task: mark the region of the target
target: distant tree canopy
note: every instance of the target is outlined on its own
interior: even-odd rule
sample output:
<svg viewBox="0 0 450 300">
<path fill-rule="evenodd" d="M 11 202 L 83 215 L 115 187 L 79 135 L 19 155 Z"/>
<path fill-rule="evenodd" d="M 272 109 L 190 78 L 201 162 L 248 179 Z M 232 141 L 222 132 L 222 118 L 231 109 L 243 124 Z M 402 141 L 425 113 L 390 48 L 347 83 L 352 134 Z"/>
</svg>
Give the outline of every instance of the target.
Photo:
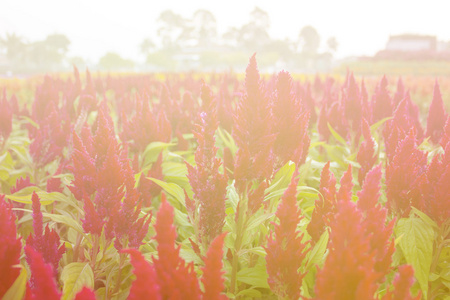
<svg viewBox="0 0 450 300">
<path fill-rule="evenodd" d="M 0 51 L 2 48 L 6 55 L 8 63 L 7 67 L 9 71 L 18 72 L 25 72 L 54 71 L 61 70 L 67 58 L 67 54 L 70 44 L 70 40 L 64 34 L 52 34 L 48 36 L 43 40 L 39 41 L 29 42 L 23 38 L 13 33 L 7 33 L 5 37 L 0 39 Z"/>
<path fill-rule="evenodd" d="M 317 62 L 329 64 L 333 54 L 337 49 L 338 44 L 334 37 L 328 38 L 324 49 L 328 52 L 320 53 L 321 45 L 321 37 L 315 28 L 309 25 L 300 29 L 296 41 L 288 38 L 280 39 L 273 39 L 269 33 L 271 23 L 269 13 L 256 6 L 250 13 L 248 21 L 242 25 L 232 27 L 219 36 L 217 29 L 217 20 L 212 12 L 202 9 L 197 10 L 189 18 L 169 10 L 163 11 L 158 18 L 157 40 L 155 44 L 149 39 L 145 39 L 140 46 L 140 50 L 147 58 L 147 63 L 157 68 L 172 67 L 180 64 L 185 65 L 191 62 L 193 67 L 199 65 L 212 67 L 220 66 L 220 62 L 238 62 L 246 65 L 247 59 L 240 59 L 257 52 L 260 58 L 260 65 L 264 65 L 263 61 L 267 62 L 267 65 L 274 65 L 280 62 L 301 68 L 314 67 Z M 165 60 L 176 60 L 171 63 Z"/>
<path fill-rule="evenodd" d="M 110 52 L 100 58 L 99 63 L 99 67 L 105 70 L 112 71 L 116 71 L 129 70 L 133 68 L 134 66 L 134 62 L 130 60 L 122 58 L 121 56 L 116 53 Z"/>
</svg>

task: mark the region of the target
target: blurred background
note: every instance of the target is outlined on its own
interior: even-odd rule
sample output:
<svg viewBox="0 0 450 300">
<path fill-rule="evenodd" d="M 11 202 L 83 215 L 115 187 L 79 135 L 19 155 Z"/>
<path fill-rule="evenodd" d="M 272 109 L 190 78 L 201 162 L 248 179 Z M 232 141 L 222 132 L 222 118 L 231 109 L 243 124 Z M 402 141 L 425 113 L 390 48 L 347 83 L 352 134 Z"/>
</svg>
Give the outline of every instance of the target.
<svg viewBox="0 0 450 300">
<path fill-rule="evenodd" d="M 395 74 L 450 75 L 450 23 L 444 1 L 431 0 L 426 2 L 397 0 L 361 1 L 352 0 L 330 1 L 243 1 L 231 0 L 218 2 L 194 0 L 188 1 L 114 1 L 0 0 L 0 77 L 19 77 L 37 73 L 70 71 L 73 65 L 92 70 L 115 72 L 217 71 L 232 70 L 241 73 L 245 68 L 251 55 L 256 52 L 259 68 L 264 72 L 275 72 L 283 69 L 299 73 L 344 73 L 349 69 L 364 75 Z"/>
</svg>

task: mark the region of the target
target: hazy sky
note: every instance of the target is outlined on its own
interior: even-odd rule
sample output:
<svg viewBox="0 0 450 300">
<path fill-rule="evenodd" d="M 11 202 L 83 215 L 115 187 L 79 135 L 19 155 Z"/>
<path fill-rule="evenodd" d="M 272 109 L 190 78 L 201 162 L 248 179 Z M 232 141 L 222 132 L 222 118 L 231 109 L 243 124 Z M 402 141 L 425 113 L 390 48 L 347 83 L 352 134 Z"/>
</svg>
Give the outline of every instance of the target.
<svg viewBox="0 0 450 300">
<path fill-rule="evenodd" d="M 331 36 L 335 36 L 339 44 L 337 56 L 342 57 L 354 55 L 372 55 L 384 47 L 390 34 L 415 33 L 436 35 L 440 40 L 450 40 L 450 1 L 442 0 L 376 0 L 372 1 L 354 0 L 315 0 L 301 1 L 273 0 L 251 1 L 237 0 L 205 1 L 197 0 L 182 1 L 166 0 L 159 1 L 128 0 L 124 1 L 108 0 L 0 0 L 0 37 L 4 37 L 7 32 L 14 32 L 32 41 L 43 39 L 49 34 L 60 33 L 67 35 L 71 41 L 70 55 L 78 55 L 96 60 L 108 51 L 114 51 L 125 57 L 137 60 L 143 59 L 139 53 L 139 45 L 146 36 L 156 39 L 156 19 L 163 10 L 170 9 L 183 16 L 189 17 L 198 9 L 208 9 L 216 16 L 219 33 L 224 33 L 230 26 L 241 26 L 249 20 L 249 14 L 256 5 L 269 13 L 271 22 L 270 33 L 272 37 L 284 38 L 285 37 L 296 38 L 301 28 L 306 25 L 314 25 L 322 39 L 322 45 Z"/>
</svg>

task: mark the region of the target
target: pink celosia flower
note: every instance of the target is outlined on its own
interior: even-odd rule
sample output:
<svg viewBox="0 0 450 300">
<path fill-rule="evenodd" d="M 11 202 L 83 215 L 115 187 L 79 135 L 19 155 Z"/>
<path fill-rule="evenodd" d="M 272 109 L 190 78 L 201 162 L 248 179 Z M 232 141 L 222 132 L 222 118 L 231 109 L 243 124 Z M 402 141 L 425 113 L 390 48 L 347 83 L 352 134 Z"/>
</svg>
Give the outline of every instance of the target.
<svg viewBox="0 0 450 300">
<path fill-rule="evenodd" d="M 279 72 L 276 88 L 277 92 L 273 100 L 273 105 L 272 109 L 274 121 L 274 130 L 277 134 L 273 147 L 274 154 L 278 157 L 276 167 L 281 167 L 290 160 L 299 165 L 305 161 L 309 147 L 310 141 L 308 133 L 309 113 L 303 110 L 301 101 L 292 93 L 292 78 L 288 72 Z"/>
<path fill-rule="evenodd" d="M 312 214 L 310 222 L 307 227 L 307 230 L 311 237 L 314 242 L 317 242 L 325 229 L 325 219 L 329 213 L 334 213 L 336 206 L 336 197 L 335 199 L 336 191 L 336 180 L 334 176 L 330 171 L 330 161 L 324 167 L 321 174 L 321 178 L 318 198 L 315 203 L 315 207 Z"/>
<path fill-rule="evenodd" d="M 427 124 L 426 137 L 430 137 L 431 141 L 436 144 L 440 141 L 442 135 L 446 120 L 447 116 L 441 94 L 438 82 L 436 81 L 434 89 L 433 99 L 430 106 L 427 120 Z"/>
<path fill-rule="evenodd" d="M 41 253 L 37 251 L 32 247 L 27 245 L 25 248 L 25 252 L 28 259 L 27 260 L 30 267 L 31 273 L 31 289 L 26 293 L 31 292 L 31 299 L 39 300 L 41 299 L 56 300 L 60 300 L 61 294 L 58 289 L 54 276 L 54 271 L 52 266 L 50 263 L 46 263 Z"/>
<path fill-rule="evenodd" d="M 162 299 L 155 270 L 153 265 L 146 261 L 143 255 L 136 249 L 128 249 L 121 251 L 130 254 L 131 263 L 134 268 L 133 274 L 137 277 L 132 283 L 129 295 L 127 299 L 131 300 L 150 299 L 148 300 L 156 299 Z"/>
<path fill-rule="evenodd" d="M 388 291 L 382 298 L 382 300 L 418 300 L 422 297 L 420 292 L 416 297 L 411 296 L 410 289 L 414 282 L 414 272 L 413 268 L 409 265 L 403 265 L 398 267 L 398 274 L 396 274 L 393 284 L 394 289 L 392 291 Z"/>
<path fill-rule="evenodd" d="M 262 84 L 257 66 L 255 55 L 253 55 L 246 70 L 245 85 L 246 94 L 239 100 L 235 113 L 234 118 L 233 137 L 238 147 L 235 165 L 235 170 L 234 177 L 236 181 L 236 187 L 239 192 L 243 192 L 248 184 L 255 179 L 262 181 L 263 179 L 270 178 L 273 172 L 273 166 L 274 158 L 272 152 L 272 146 L 276 137 L 272 131 L 272 116 L 270 110 L 270 103 L 269 99 L 266 95 Z"/>
<path fill-rule="evenodd" d="M 16 217 L 12 211 L 12 205 L 6 202 L 4 195 L 0 195 L 0 272 L 2 280 L 0 280 L 0 297 L 2 297 L 14 282 L 19 275 L 20 271 L 20 268 L 16 267 L 20 262 L 21 251 L 22 247 L 20 239 L 17 238 L 15 221 Z"/>
<path fill-rule="evenodd" d="M 224 300 L 228 298 L 223 294 L 225 288 L 222 267 L 223 252 L 222 250 L 226 233 L 224 233 L 216 237 L 212 242 L 204 259 L 205 265 L 202 269 L 203 272 L 202 281 L 204 287 L 204 291 L 202 299 L 209 300 Z"/>
<path fill-rule="evenodd" d="M 46 263 L 50 263 L 52 267 L 55 276 L 56 278 L 59 262 L 65 252 L 65 248 L 64 244 L 61 244 L 60 238 L 58 234 L 54 229 L 50 229 L 47 223 L 46 227 L 44 232 L 43 225 L 43 216 L 41 210 L 40 198 L 34 191 L 32 196 L 33 220 L 33 225 L 34 235 L 30 235 L 27 239 L 27 246 L 42 254 L 42 257 Z M 27 260 L 29 263 L 29 259 L 27 256 Z"/>
<path fill-rule="evenodd" d="M 84 287 L 83 288 L 83 289 L 76 294 L 75 299 L 76 300 L 96 300 L 96 297 L 94 291 L 93 292 L 90 288 Z"/>
<path fill-rule="evenodd" d="M 285 192 L 277 209 L 276 215 L 279 220 L 279 224 L 275 224 L 275 228 L 270 234 L 266 250 L 267 254 L 265 259 L 267 264 L 268 282 L 272 290 L 279 298 L 292 299 L 298 299 L 300 295 L 300 290 L 303 278 L 306 274 L 299 270 L 309 250 L 308 243 L 302 243 L 303 235 L 296 229 L 302 218 L 300 211 L 297 204 L 296 191 L 298 180 L 295 178 L 298 172 L 294 172 L 291 182 L 288 188 Z"/>
<path fill-rule="evenodd" d="M 393 110 L 392 100 L 387 88 L 388 84 L 386 77 L 387 76 L 383 76 L 382 80 L 380 82 L 377 86 L 374 92 L 372 99 L 372 122 L 376 122 L 384 118 L 392 116 Z"/>
<path fill-rule="evenodd" d="M 337 213 L 330 221 L 331 232 L 329 246 L 329 253 L 323 267 L 317 274 L 315 291 L 317 299 L 349 300 L 354 299 L 374 299 L 374 295 L 378 287 L 377 282 L 379 276 L 375 270 L 375 253 L 371 251 L 370 242 L 370 236 L 363 225 L 363 216 L 352 201 L 341 201 L 338 206 Z"/>
<path fill-rule="evenodd" d="M 366 120 L 363 118 L 362 127 L 362 131 L 364 139 L 359 148 L 357 156 L 357 161 L 361 167 L 358 172 L 358 180 L 361 187 L 368 171 L 373 167 L 377 160 L 377 156 L 375 150 L 375 143 L 372 137 L 370 132 L 370 128 Z"/>
<path fill-rule="evenodd" d="M 196 207 L 199 207 L 199 222 L 200 238 L 204 245 L 208 245 L 222 231 L 225 215 L 225 204 L 227 180 L 226 175 L 219 172 L 221 161 L 216 156 L 217 149 L 215 145 L 214 133 L 217 128 L 218 124 L 215 111 L 215 103 L 210 89 L 205 84 L 202 89 L 202 109 L 199 122 L 196 126 L 194 134 L 198 142 L 198 147 L 195 153 L 195 158 L 196 166 L 194 167 L 188 164 L 188 178 L 193 190 Z"/>
<path fill-rule="evenodd" d="M 421 174 L 425 171 L 427 163 L 427 154 L 421 150 L 417 149 L 414 130 L 411 130 L 407 137 L 406 137 L 398 143 L 395 154 L 392 159 L 388 164 L 386 168 L 386 184 L 387 206 L 390 212 L 394 213 L 401 217 L 407 216 L 410 212 L 411 206 L 418 207 L 422 207 L 422 199 L 418 184 L 420 179 Z"/>
<path fill-rule="evenodd" d="M 180 246 L 175 245 L 177 233 L 173 224 L 174 214 L 172 207 L 165 199 L 163 195 L 161 204 L 157 216 L 155 227 L 156 234 L 155 238 L 158 243 L 157 249 L 158 253 L 158 258 L 153 259 L 161 295 L 163 299 L 197 299 L 200 292 L 200 290 L 195 272 L 193 263 L 186 265 L 185 261 L 179 257 Z"/>
</svg>

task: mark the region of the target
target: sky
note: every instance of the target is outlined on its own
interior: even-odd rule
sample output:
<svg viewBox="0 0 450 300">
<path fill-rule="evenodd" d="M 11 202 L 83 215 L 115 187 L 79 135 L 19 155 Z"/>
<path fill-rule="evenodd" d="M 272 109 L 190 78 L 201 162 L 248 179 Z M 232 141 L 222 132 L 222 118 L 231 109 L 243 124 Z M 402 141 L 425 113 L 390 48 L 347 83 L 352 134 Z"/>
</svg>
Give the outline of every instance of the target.
<svg viewBox="0 0 450 300">
<path fill-rule="evenodd" d="M 409 33 L 436 35 L 439 40 L 450 41 L 450 1 L 442 0 L 378 0 L 374 1 L 352 0 L 259 0 L 238 0 L 206 1 L 196 0 L 182 1 L 166 0 L 160 1 L 128 0 L 124 1 L 112 0 L 0 0 L 0 37 L 5 37 L 6 33 L 15 33 L 30 41 L 43 40 L 47 35 L 57 33 L 66 35 L 71 42 L 69 56 L 80 56 L 95 61 L 108 52 L 116 52 L 124 57 L 138 61 L 144 59 L 139 51 L 139 46 L 143 39 L 148 37 L 156 40 L 157 19 L 162 11 L 169 9 L 185 17 L 190 17 L 198 9 L 205 9 L 210 11 L 216 16 L 219 33 L 223 33 L 230 27 L 234 26 L 238 27 L 248 22 L 250 12 L 257 6 L 269 13 L 271 24 L 269 32 L 272 38 L 289 38 L 296 39 L 301 28 L 307 25 L 315 27 L 321 37 L 323 46 L 329 37 L 335 37 L 339 45 L 336 57 L 341 58 L 352 56 L 372 55 L 384 48 L 390 35 Z"/>
</svg>

